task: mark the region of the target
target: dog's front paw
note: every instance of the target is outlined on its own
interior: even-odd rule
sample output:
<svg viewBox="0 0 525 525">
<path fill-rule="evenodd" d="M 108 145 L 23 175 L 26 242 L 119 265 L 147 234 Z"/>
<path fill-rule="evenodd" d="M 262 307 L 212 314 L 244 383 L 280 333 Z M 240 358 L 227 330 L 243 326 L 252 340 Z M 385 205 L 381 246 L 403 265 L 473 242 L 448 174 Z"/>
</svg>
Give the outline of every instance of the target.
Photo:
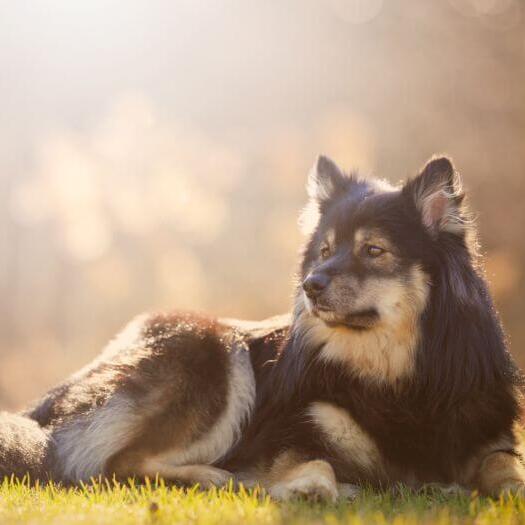
<svg viewBox="0 0 525 525">
<path fill-rule="evenodd" d="M 500 487 L 500 494 L 512 494 L 510 495 L 525 497 L 525 482 L 521 480 L 509 480 L 502 483 Z"/>
<path fill-rule="evenodd" d="M 269 490 L 269 494 L 274 498 L 283 501 L 287 501 L 292 499 L 303 498 L 312 501 L 324 501 L 335 502 L 339 495 L 336 481 L 330 466 L 322 461 L 313 461 L 308 464 L 308 468 L 303 467 L 298 475 L 289 479 L 281 481 L 273 485 Z"/>
<path fill-rule="evenodd" d="M 482 462 L 478 476 L 477 486 L 483 494 L 498 497 L 502 494 L 509 494 L 525 496 L 525 469 L 519 457 L 515 454 L 503 451 L 497 451 L 488 455 Z"/>
</svg>

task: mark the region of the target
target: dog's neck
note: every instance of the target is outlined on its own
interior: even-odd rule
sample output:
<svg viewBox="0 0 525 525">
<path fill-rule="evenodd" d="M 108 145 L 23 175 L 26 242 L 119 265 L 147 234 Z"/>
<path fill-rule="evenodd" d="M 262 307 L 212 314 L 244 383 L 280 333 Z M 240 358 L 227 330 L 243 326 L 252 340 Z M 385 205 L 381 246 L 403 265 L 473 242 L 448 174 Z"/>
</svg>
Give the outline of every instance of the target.
<svg viewBox="0 0 525 525">
<path fill-rule="evenodd" d="M 315 317 L 302 308 L 296 314 L 293 327 L 294 335 L 304 348 L 319 349 L 318 360 L 335 363 L 346 368 L 352 375 L 380 384 L 396 385 L 402 379 L 408 378 L 414 373 L 416 351 L 419 341 L 419 319 L 408 313 L 394 323 L 379 323 L 376 327 L 360 330 L 343 327 L 330 327 L 321 320 Z"/>
</svg>

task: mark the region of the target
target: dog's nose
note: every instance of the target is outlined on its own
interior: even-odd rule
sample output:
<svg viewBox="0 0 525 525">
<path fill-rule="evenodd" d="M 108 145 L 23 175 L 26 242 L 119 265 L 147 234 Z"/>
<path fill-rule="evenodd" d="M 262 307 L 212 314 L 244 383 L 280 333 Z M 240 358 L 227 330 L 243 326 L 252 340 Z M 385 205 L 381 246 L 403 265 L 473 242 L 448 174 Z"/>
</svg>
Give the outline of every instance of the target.
<svg viewBox="0 0 525 525">
<path fill-rule="evenodd" d="M 303 282 L 303 288 L 307 296 L 312 299 L 320 295 L 329 283 L 330 279 L 326 274 L 318 273 L 309 275 Z"/>
</svg>

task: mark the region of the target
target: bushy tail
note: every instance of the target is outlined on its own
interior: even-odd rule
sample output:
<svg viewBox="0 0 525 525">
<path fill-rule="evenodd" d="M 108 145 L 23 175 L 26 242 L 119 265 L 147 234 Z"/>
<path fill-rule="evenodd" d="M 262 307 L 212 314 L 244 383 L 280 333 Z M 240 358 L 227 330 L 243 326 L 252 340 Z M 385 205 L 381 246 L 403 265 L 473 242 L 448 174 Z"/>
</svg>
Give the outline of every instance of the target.
<svg viewBox="0 0 525 525">
<path fill-rule="evenodd" d="M 4 412 L 0 412 L 0 480 L 6 476 L 15 476 L 19 478 L 29 475 L 31 481 L 50 479 L 51 451 L 49 435 L 36 421 L 21 415 Z"/>
</svg>

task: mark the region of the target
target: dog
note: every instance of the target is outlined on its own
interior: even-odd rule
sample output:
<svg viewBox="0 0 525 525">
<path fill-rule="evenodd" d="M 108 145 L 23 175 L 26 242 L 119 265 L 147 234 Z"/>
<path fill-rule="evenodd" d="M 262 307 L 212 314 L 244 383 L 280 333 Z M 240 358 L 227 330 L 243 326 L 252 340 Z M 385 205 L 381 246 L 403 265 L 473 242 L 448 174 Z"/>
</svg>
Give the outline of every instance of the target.
<svg viewBox="0 0 525 525">
<path fill-rule="evenodd" d="M 65 484 L 83 482 L 98 476 L 153 478 L 159 476 L 173 482 L 208 487 L 227 484 L 230 479 L 264 486 L 272 497 L 283 500 L 298 497 L 331 500 L 355 496 L 363 484 L 383 488 L 402 483 L 415 489 L 431 484 L 454 485 L 490 495 L 524 490 L 525 476 L 517 433 L 521 407 L 522 376 L 507 350 L 504 334 L 484 280 L 473 221 L 467 209 L 459 176 L 448 158 L 432 158 L 416 176 L 397 188 L 383 181 L 344 174 L 334 162 L 321 155 L 311 170 L 308 183 L 309 201 L 300 219 L 307 238 L 302 256 L 293 313 L 260 322 L 216 319 L 189 313 L 143 315 L 132 321 L 92 363 L 69 378 L 20 415 L 0 415 L 0 475 L 28 473 L 35 479 L 52 479 Z"/>
</svg>

